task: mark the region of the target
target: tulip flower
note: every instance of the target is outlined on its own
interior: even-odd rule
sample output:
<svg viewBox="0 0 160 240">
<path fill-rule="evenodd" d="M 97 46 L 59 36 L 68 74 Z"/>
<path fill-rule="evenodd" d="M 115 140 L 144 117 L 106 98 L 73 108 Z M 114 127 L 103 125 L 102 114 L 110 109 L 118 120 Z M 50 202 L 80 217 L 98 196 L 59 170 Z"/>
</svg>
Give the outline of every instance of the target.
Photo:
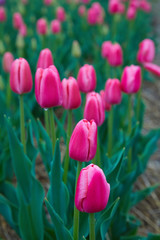
<svg viewBox="0 0 160 240">
<path fill-rule="evenodd" d="M 6 15 L 5 8 L 4 7 L 0 7 L 0 22 L 5 22 L 6 20 Z"/>
<path fill-rule="evenodd" d="M 48 6 L 52 4 L 52 0 L 44 0 L 44 4 Z"/>
<path fill-rule="evenodd" d="M 46 35 L 47 31 L 47 23 L 45 19 L 44 18 L 40 18 L 37 22 L 37 30 L 38 34 L 42 35 Z"/>
<path fill-rule="evenodd" d="M 139 90 L 141 86 L 141 68 L 138 66 L 133 65 L 125 67 L 123 73 L 122 72 L 121 87 L 122 91 L 128 94 L 130 94 L 137 93 Z"/>
<path fill-rule="evenodd" d="M 78 73 L 78 75 L 77 79 L 80 91 L 86 93 L 93 91 L 96 87 L 96 73 L 94 67 L 91 65 L 86 64 L 82 67 L 81 67 Z"/>
<path fill-rule="evenodd" d="M 90 25 L 95 25 L 97 22 L 97 18 L 96 11 L 92 8 L 90 8 L 87 13 L 87 20 Z"/>
<path fill-rule="evenodd" d="M 120 104 L 122 96 L 121 91 L 121 84 L 119 80 L 117 79 L 108 79 L 105 86 L 105 98 L 108 103 L 113 105 L 116 104 Z"/>
<path fill-rule="evenodd" d="M 78 12 L 80 16 L 84 16 L 86 13 L 86 7 L 83 5 L 82 5 L 78 8 Z"/>
<path fill-rule="evenodd" d="M 37 68 L 43 68 L 43 69 L 47 68 L 52 65 L 53 65 L 53 59 L 52 54 L 50 50 L 50 49 L 47 48 L 42 50 L 41 51 L 38 59 Z"/>
<path fill-rule="evenodd" d="M 72 159 L 83 162 L 87 162 L 93 159 L 96 153 L 97 147 L 97 126 L 93 119 L 90 122 L 85 119 L 83 119 L 77 124 L 71 136 L 70 142 L 69 145 L 69 155 Z"/>
<path fill-rule="evenodd" d="M 111 109 L 111 104 L 107 103 L 107 101 L 105 99 L 105 94 L 104 90 L 101 90 L 100 93 L 102 100 L 104 108 L 106 111 L 110 111 Z"/>
<path fill-rule="evenodd" d="M 159 77 L 160 77 L 160 66 L 157 65 L 152 63 L 144 63 L 143 65 L 146 70 Z"/>
<path fill-rule="evenodd" d="M 105 118 L 105 114 L 104 107 L 101 96 L 97 93 L 95 92 L 91 92 L 87 94 L 86 102 L 84 110 L 84 118 L 88 120 L 89 121 L 93 119 L 96 123 L 99 126 L 103 124 Z"/>
<path fill-rule="evenodd" d="M 134 19 L 135 19 L 137 11 L 137 9 L 135 7 L 131 6 L 129 6 L 127 12 L 127 19 L 131 20 Z"/>
<path fill-rule="evenodd" d="M 81 50 L 80 45 L 78 41 L 74 40 L 72 44 L 72 48 L 71 52 L 73 57 L 78 58 L 80 58 L 81 54 Z"/>
<path fill-rule="evenodd" d="M 110 13 L 113 14 L 119 13 L 120 14 L 124 13 L 125 9 L 125 7 L 121 2 L 120 0 L 109 0 L 109 7 L 108 8 Z"/>
<path fill-rule="evenodd" d="M 27 28 L 26 24 L 23 23 L 20 27 L 19 32 L 21 36 L 25 37 L 27 34 Z"/>
<path fill-rule="evenodd" d="M 61 22 L 57 19 L 56 19 L 52 21 L 51 24 L 51 31 L 53 34 L 57 34 L 57 33 L 61 32 Z"/>
<path fill-rule="evenodd" d="M 88 4 L 90 1 L 91 0 L 81 0 L 84 4 Z"/>
<path fill-rule="evenodd" d="M 17 12 L 18 13 L 14 13 L 13 18 L 13 27 L 18 30 L 19 30 L 22 24 L 23 24 L 23 20 L 21 14 Z"/>
<path fill-rule="evenodd" d="M 58 7 L 56 11 L 56 17 L 60 22 L 64 22 L 66 19 L 66 15 L 65 11 L 63 7 Z"/>
<path fill-rule="evenodd" d="M 109 52 L 108 61 L 111 66 L 116 66 L 114 67 L 121 66 L 123 63 L 123 54 L 121 46 L 117 43 L 111 45 L 113 46 L 111 47 Z"/>
<path fill-rule="evenodd" d="M 111 47 L 112 49 L 112 45 L 111 41 L 105 41 L 104 43 L 103 41 L 102 48 L 102 52 L 101 53 L 102 57 L 108 59 L 110 51 Z"/>
<path fill-rule="evenodd" d="M 9 73 L 11 69 L 12 62 L 14 61 L 14 57 L 13 57 L 12 53 L 8 52 L 6 52 L 3 57 L 3 62 L 2 60 L 3 66 L 3 68 L 5 72 Z"/>
<path fill-rule="evenodd" d="M 146 0 L 140 0 L 140 6 L 139 6 L 142 10 L 146 12 L 150 12 L 151 10 L 151 4 Z"/>
<path fill-rule="evenodd" d="M 155 46 L 153 41 L 149 39 L 145 39 L 139 44 L 139 48 L 138 52 L 137 57 L 138 62 L 142 63 L 151 62 L 154 60 L 155 54 Z"/>
</svg>

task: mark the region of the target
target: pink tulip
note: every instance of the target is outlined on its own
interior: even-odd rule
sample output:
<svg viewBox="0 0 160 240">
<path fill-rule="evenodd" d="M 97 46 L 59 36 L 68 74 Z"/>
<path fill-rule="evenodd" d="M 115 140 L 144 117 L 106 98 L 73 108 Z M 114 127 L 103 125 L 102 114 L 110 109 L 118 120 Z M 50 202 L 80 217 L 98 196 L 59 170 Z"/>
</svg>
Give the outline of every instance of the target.
<svg viewBox="0 0 160 240">
<path fill-rule="evenodd" d="M 140 5 L 140 1 L 138 0 L 130 0 L 129 7 L 132 7 L 138 9 Z"/>
<path fill-rule="evenodd" d="M 36 99 L 39 105 L 43 108 L 48 108 L 57 106 L 62 104 L 62 87 L 59 74 L 58 71 L 54 65 L 52 65 L 45 69 L 39 68 L 37 69 L 35 77 L 35 93 Z"/>
<path fill-rule="evenodd" d="M 93 91 L 96 87 L 96 73 L 94 67 L 91 65 L 85 64 L 84 66 L 79 69 L 78 75 L 77 79 L 80 91 L 86 93 Z"/>
<path fill-rule="evenodd" d="M 135 7 L 131 6 L 130 5 L 127 11 L 127 19 L 131 20 L 134 19 L 135 19 L 137 11 Z"/>
<path fill-rule="evenodd" d="M 120 104 L 122 98 L 121 89 L 121 84 L 119 80 L 117 79 L 108 79 L 105 86 L 105 98 L 106 102 L 113 105 L 116 104 Z"/>
<path fill-rule="evenodd" d="M 62 81 L 63 97 L 63 102 L 62 104 L 65 109 L 74 109 L 78 108 L 81 104 L 81 97 L 79 89 L 78 84 L 75 78 L 71 77 L 68 78 L 70 79 L 65 79 L 65 77 Z"/>
<path fill-rule="evenodd" d="M 109 8 L 108 8 L 110 13 L 113 14 L 117 13 L 121 14 L 124 13 L 125 9 L 124 5 L 122 4 L 120 0 L 109 0 Z"/>
<path fill-rule="evenodd" d="M 37 68 L 43 68 L 43 69 L 47 68 L 55 63 L 53 63 L 52 51 L 51 53 L 50 49 L 47 48 L 42 50 L 41 51 L 38 59 Z"/>
<path fill-rule="evenodd" d="M 86 167 L 82 169 L 78 178 L 75 196 L 75 204 L 77 209 L 82 212 L 93 213 L 101 211 L 106 208 L 107 203 L 108 203 L 110 192 L 110 184 L 107 183 L 106 178 L 101 168 L 100 169 L 97 165 L 91 164 Z"/>
<path fill-rule="evenodd" d="M 122 91 L 128 94 L 132 94 L 138 92 L 141 86 L 141 68 L 138 66 L 133 65 L 125 67 L 123 73 L 122 72 L 121 87 Z"/>
<path fill-rule="evenodd" d="M 97 93 L 96 92 L 92 92 L 87 94 L 86 102 L 84 110 L 84 118 L 88 120 L 89 121 L 93 119 L 96 123 L 99 126 L 103 124 L 105 117 L 105 112 L 104 107 L 101 96 Z"/>
<path fill-rule="evenodd" d="M 71 136 L 69 146 L 69 155 L 72 159 L 83 162 L 87 162 L 93 159 L 96 153 L 97 147 L 97 126 L 93 119 L 90 122 L 85 119 L 84 119 L 77 123 L 77 124 Z"/>
<path fill-rule="evenodd" d="M 61 32 L 61 22 L 58 20 L 56 19 L 52 21 L 51 24 L 51 31 L 53 34 L 57 34 L 57 33 Z"/>
<path fill-rule="evenodd" d="M 21 14 L 17 12 L 18 13 L 14 13 L 13 18 L 13 25 L 15 29 L 19 30 L 22 24 L 23 24 L 23 20 Z"/>
<path fill-rule="evenodd" d="M 139 44 L 139 48 L 138 52 L 137 57 L 138 62 L 143 63 L 148 62 L 152 62 L 154 60 L 155 54 L 155 46 L 153 41 L 149 39 L 145 39 Z"/>
<path fill-rule="evenodd" d="M 90 1 L 91 0 L 81 0 L 84 4 L 88 4 Z"/>
<path fill-rule="evenodd" d="M 5 7 L 0 7 L 0 22 L 5 22 L 6 20 L 6 12 L 4 8 Z"/>
<path fill-rule="evenodd" d="M 111 66 L 116 66 L 114 67 L 118 66 L 121 66 L 123 63 L 123 54 L 121 46 L 117 43 L 111 45 L 113 46 L 111 47 L 109 52 L 108 61 Z"/>
<path fill-rule="evenodd" d="M 28 63 L 24 58 L 20 58 L 15 60 L 14 60 L 11 67 L 10 74 L 10 86 L 13 92 L 17 93 L 18 94 L 22 94 L 30 92 L 32 89 L 33 82 L 32 80 L 32 76 L 29 64 Z"/>
<path fill-rule="evenodd" d="M 140 2 L 140 6 L 139 6 L 142 10 L 146 12 L 150 12 L 151 10 L 151 4 L 146 0 L 141 0 Z"/>
<path fill-rule="evenodd" d="M 112 49 L 112 45 L 111 41 L 105 41 L 104 43 L 103 41 L 102 48 L 102 52 L 101 53 L 102 57 L 108 59 L 110 51 L 111 47 Z"/>
<path fill-rule="evenodd" d="M 96 11 L 92 8 L 90 8 L 87 13 L 87 20 L 90 25 L 95 25 L 97 22 L 97 16 Z"/>
<path fill-rule="evenodd" d="M 111 104 L 107 103 L 106 99 L 105 98 L 105 94 L 104 90 L 101 90 L 100 93 L 102 100 L 104 108 L 106 111 L 110 111 L 111 109 Z"/>
<path fill-rule="evenodd" d="M 44 18 L 40 18 L 37 22 L 37 30 L 38 34 L 43 35 L 45 35 L 47 32 L 47 23 L 45 19 Z"/>
<path fill-rule="evenodd" d="M 20 27 L 19 31 L 21 36 L 25 37 L 27 34 L 27 28 L 26 24 L 23 23 Z"/>
<path fill-rule="evenodd" d="M 3 57 L 3 63 L 2 61 L 3 65 L 3 68 L 5 72 L 9 73 L 11 69 L 11 66 L 14 60 L 14 58 L 12 54 L 13 53 L 7 52 L 6 52 Z"/>
<path fill-rule="evenodd" d="M 63 7 L 58 7 L 56 11 L 56 17 L 60 22 L 64 22 L 66 19 L 66 15 L 65 11 Z"/>
<path fill-rule="evenodd" d="M 82 5 L 78 8 L 78 12 L 80 16 L 84 16 L 86 13 L 86 7 L 83 5 Z"/>
<path fill-rule="evenodd" d="M 47 6 L 52 4 L 52 0 L 44 0 L 44 4 L 47 5 Z"/>
<path fill-rule="evenodd" d="M 143 65 L 145 69 L 152 73 L 153 74 L 159 77 L 160 77 L 160 66 L 157 65 L 152 63 L 144 63 Z"/>
</svg>

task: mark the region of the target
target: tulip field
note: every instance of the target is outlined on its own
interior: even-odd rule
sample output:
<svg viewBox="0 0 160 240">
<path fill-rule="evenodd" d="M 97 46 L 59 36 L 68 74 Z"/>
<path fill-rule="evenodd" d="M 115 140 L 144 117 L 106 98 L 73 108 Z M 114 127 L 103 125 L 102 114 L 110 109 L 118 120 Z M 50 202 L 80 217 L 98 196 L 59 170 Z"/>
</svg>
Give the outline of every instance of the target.
<svg viewBox="0 0 160 240">
<path fill-rule="evenodd" d="M 139 217 L 134 211 L 138 205 L 152 194 L 160 208 L 160 197 L 155 192 L 160 186 L 160 180 L 144 187 L 140 186 L 140 180 L 158 148 L 160 136 L 160 128 L 154 127 L 146 132 L 144 126 L 146 110 L 146 105 L 143 96 L 144 87 L 147 82 L 151 85 L 160 79 L 160 66 L 155 63 L 155 59 L 158 54 L 157 39 L 153 30 L 153 2 L 148 0 L 0 0 L 0 240 L 121 240 L 160 240 L 160 224 L 155 226 L 155 232 L 146 227 L 145 235 L 140 232 L 143 208 L 139 210 Z M 153 221 L 147 218 L 143 220 L 153 227 Z M 160 220 L 160 209 L 156 209 L 158 214 Z"/>
</svg>

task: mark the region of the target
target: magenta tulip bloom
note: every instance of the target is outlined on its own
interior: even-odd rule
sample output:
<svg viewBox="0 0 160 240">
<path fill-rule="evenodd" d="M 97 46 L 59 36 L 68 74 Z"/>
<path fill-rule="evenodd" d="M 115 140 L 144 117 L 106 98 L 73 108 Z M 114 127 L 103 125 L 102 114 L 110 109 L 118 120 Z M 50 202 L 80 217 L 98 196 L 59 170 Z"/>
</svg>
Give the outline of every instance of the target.
<svg viewBox="0 0 160 240">
<path fill-rule="evenodd" d="M 146 12 L 150 12 L 151 10 L 151 4 L 146 0 L 141 0 L 140 2 L 140 6 L 139 6 L 142 10 Z"/>
<path fill-rule="evenodd" d="M 56 11 L 56 17 L 60 22 L 64 22 L 66 19 L 66 15 L 65 11 L 63 7 L 58 7 Z"/>
<path fill-rule="evenodd" d="M 51 24 L 51 31 L 53 34 L 57 34 L 57 33 L 61 32 L 61 22 L 57 19 L 56 19 L 52 21 Z"/>
<path fill-rule="evenodd" d="M 153 41 L 149 39 L 144 39 L 139 45 L 139 52 L 138 50 L 137 58 L 138 62 L 143 63 L 148 62 L 152 62 L 154 60 L 155 54 L 155 46 Z"/>
<path fill-rule="evenodd" d="M 71 77 L 68 78 L 70 79 L 65 79 L 65 77 L 62 81 L 63 97 L 63 102 L 62 104 L 65 109 L 74 109 L 78 108 L 81 104 L 81 97 L 79 89 L 78 84 L 75 78 Z"/>
<path fill-rule="evenodd" d="M 160 66 L 157 65 L 152 63 L 144 63 L 143 65 L 145 69 L 152 73 L 153 74 L 159 77 L 160 77 Z"/>
<path fill-rule="evenodd" d="M 82 212 L 93 213 L 101 211 L 106 208 L 109 199 L 110 191 L 110 184 L 107 183 L 106 178 L 101 168 L 100 169 L 97 165 L 91 164 L 81 170 L 77 183 L 76 191 L 75 196 L 75 205 L 78 210 Z"/>
<path fill-rule="evenodd" d="M 18 13 L 14 13 L 13 18 L 13 27 L 18 30 L 19 30 L 22 24 L 23 24 L 23 20 L 21 14 L 17 12 Z"/>
<path fill-rule="evenodd" d="M 37 30 L 38 34 L 43 35 L 45 35 L 47 32 L 47 23 L 45 19 L 44 18 L 40 18 L 37 22 Z"/>
<path fill-rule="evenodd" d="M 130 94 L 137 93 L 139 90 L 141 86 L 141 68 L 138 66 L 133 65 L 125 67 L 123 73 L 122 72 L 121 87 L 122 91 L 128 94 Z"/>
<path fill-rule="evenodd" d="M 111 66 L 116 66 L 114 67 L 121 66 L 123 63 L 123 54 L 121 46 L 117 43 L 111 45 L 113 46 L 111 47 L 109 52 L 108 61 Z"/>
<path fill-rule="evenodd" d="M 137 9 L 135 7 L 131 6 L 129 6 L 127 12 L 127 19 L 131 20 L 134 19 L 135 19 L 137 11 Z"/>
<path fill-rule="evenodd" d="M 44 4 L 48 6 L 52 4 L 52 0 L 44 0 Z"/>
<path fill-rule="evenodd" d="M 62 104 L 62 87 L 59 74 L 58 71 L 54 65 L 51 66 L 45 69 L 39 68 L 37 69 L 35 77 L 35 93 L 36 99 L 39 105 L 43 108 L 48 108 L 58 106 Z"/>
<path fill-rule="evenodd" d="M 101 90 L 100 93 L 102 100 L 104 108 L 106 111 L 110 111 L 111 109 L 111 104 L 107 103 L 106 99 L 105 98 L 105 94 L 104 90 Z"/>
<path fill-rule="evenodd" d="M 96 123 L 99 126 L 103 124 L 105 117 L 105 112 L 104 107 L 101 96 L 97 93 L 96 92 L 92 92 L 87 94 L 86 102 L 84 110 L 84 118 L 88 120 L 89 121 L 93 119 Z"/>
<path fill-rule="evenodd" d="M 119 80 L 117 79 L 108 79 L 105 86 L 105 99 L 107 102 L 108 103 L 113 105 L 116 104 L 120 104 L 122 96 L 121 91 L 121 84 Z"/>
<path fill-rule="evenodd" d="M 93 159 L 96 153 L 97 147 L 97 126 L 93 119 L 90 122 L 85 119 L 84 119 L 77 123 L 77 124 L 71 136 L 69 146 L 69 155 L 72 159 L 83 162 L 87 162 Z"/>
<path fill-rule="evenodd" d="M 51 53 L 50 49 L 47 48 L 42 50 L 41 51 L 38 59 L 37 68 L 43 68 L 43 69 L 47 68 L 52 65 L 54 64 L 53 61 L 52 53 Z"/>
<path fill-rule="evenodd" d="M 4 8 L 5 7 L 0 7 L 0 22 L 5 22 L 6 20 L 6 12 Z"/>
<path fill-rule="evenodd" d="M 4 71 L 8 73 L 10 72 L 12 63 L 13 63 L 14 59 L 13 55 L 11 54 L 13 53 L 7 52 L 6 52 L 3 57 L 3 61 L 2 62 Z"/>
<path fill-rule="evenodd" d="M 97 15 L 95 10 L 91 7 L 92 8 L 88 9 L 87 16 L 87 20 L 90 25 L 95 25 L 97 22 Z"/>
<path fill-rule="evenodd" d="M 85 64 L 84 66 L 79 69 L 78 75 L 77 79 L 80 91 L 86 93 L 93 91 L 96 87 L 96 73 L 94 67 L 91 65 Z"/>
<path fill-rule="evenodd" d="M 82 5 L 78 8 L 78 12 L 80 16 L 84 16 L 86 13 L 86 7 L 83 5 Z"/>
<path fill-rule="evenodd" d="M 118 0 L 109 0 L 109 7 L 108 8 L 110 13 L 113 14 L 119 13 L 120 14 L 124 13 L 125 9 L 124 5 Z"/>
<path fill-rule="evenodd" d="M 14 60 L 11 67 L 10 74 L 10 86 L 13 92 L 17 93 L 18 94 L 22 94 L 30 92 L 32 89 L 33 82 L 32 80 L 32 76 L 29 64 L 28 63 L 24 58 L 20 58 L 15 60 Z"/>
<path fill-rule="evenodd" d="M 82 2 L 85 4 L 87 4 L 91 1 L 89 0 L 82 0 Z"/>
<path fill-rule="evenodd" d="M 105 41 L 105 43 L 104 41 L 102 45 L 102 49 L 101 53 L 102 57 L 108 59 L 110 51 L 111 47 L 112 49 L 112 45 L 111 41 Z"/>
</svg>

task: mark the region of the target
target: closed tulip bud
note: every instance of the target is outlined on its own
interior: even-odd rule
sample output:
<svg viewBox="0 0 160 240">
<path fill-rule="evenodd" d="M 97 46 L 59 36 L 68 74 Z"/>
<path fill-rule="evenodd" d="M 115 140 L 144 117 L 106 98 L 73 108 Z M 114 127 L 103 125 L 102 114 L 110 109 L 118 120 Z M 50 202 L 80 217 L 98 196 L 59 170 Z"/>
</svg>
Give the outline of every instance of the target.
<svg viewBox="0 0 160 240">
<path fill-rule="evenodd" d="M 69 146 L 69 155 L 72 159 L 83 162 L 87 162 L 93 159 L 96 153 L 97 147 L 97 126 L 93 119 L 90 122 L 85 119 L 83 119 L 77 124 L 71 136 Z"/>
<path fill-rule="evenodd" d="M 35 93 L 36 99 L 39 105 L 43 108 L 48 108 L 57 106 L 62 104 L 62 87 L 59 74 L 58 71 L 54 65 L 51 66 L 45 69 L 39 68 L 37 69 L 35 77 Z"/>
<path fill-rule="evenodd" d="M 120 104 L 122 96 L 121 91 L 121 84 L 119 80 L 117 79 L 108 79 L 105 86 L 105 99 L 108 103 L 113 105 L 116 104 Z"/>
<path fill-rule="evenodd" d="M 110 13 L 113 14 L 119 13 L 120 14 L 124 13 L 125 9 L 124 5 L 118 0 L 109 0 L 109 7 L 108 8 Z"/>
<path fill-rule="evenodd" d="M 26 24 L 23 23 L 20 28 L 19 31 L 20 35 L 24 37 L 27 35 L 27 28 Z"/>
<path fill-rule="evenodd" d="M 51 24 L 51 31 L 53 34 L 57 34 L 57 33 L 61 32 L 61 22 L 57 19 L 56 19 L 52 21 Z"/>
<path fill-rule="evenodd" d="M 110 51 L 111 47 L 112 49 L 112 45 L 111 41 L 106 41 L 104 42 L 103 42 L 102 46 L 102 50 L 101 55 L 102 53 L 102 57 L 108 59 Z"/>
<path fill-rule="evenodd" d="M 5 72 L 9 73 L 11 68 L 12 62 L 14 61 L 14 57 L 13 57 L 12 53 L 8 52 L 6 52 L 3 57 L 3 68 Z"/>
<path fill-rule="evenodd" d="M 108 61 L 111 66 L 116 66 L 114 67 L 121 66 L 123 63 L 123 54 L 121 46 L 117 43 L 116 44 L 112 44 L 112 47 L 111 47 L 109 52 Z"/>
<path fill-rule="evenodd" d="M 38 34 L 43 35 L 45 35 L 47 32 L 47 23 L 45 19 L 43 18 L 42 18 L 38 20 L 37 23 L 37 30 Z"/>
<path fill-rule="evenodd" d="M 96 73 L 94 67 L 91 65 L 86 64 L 82 67 L 81 67 L 78 73 L 78 75 L 77 79 L 80 91 L 86 93 L 93 91 L 96 87 Z"/>
<path fill-rule="evenodd" d="M 32 76 L 29 64 L 28 63 L 24 58 L 20 58 L 13 61 L 10 72 L 10 86 L 13 92 L 17 93 L 18 94 L 22 94 L 30 92 L 32 89 L 33 82 L 32 81 Z"/>
<path fill-rule="evenodd" d="M 152 62 L 154 60 L 155 54 L 155 46 L 153 41 L 149 39 L 145 39 L 139 44 L 139 48 L 138 52 L 137 57 L 138 62 L 143 63 L 148 62 Z"/>
<path fill-rule="evenodd" d="M 160 77 L 160 66 L 157 65 L 152 63 L 144 63 L 143 65 L 146 70 L 159 77 Z"/>
<path fill-rule="evenodd" d="M 38 59 L 37 68 L 43 68 L 43 69 L 47 68 L 52 65 L 53 65 L 53 59 L 52 54 L 50 50 L 50 49 L 47 48 L 42 50 L 41 51 Z"/>
<path fill-rule="evenodd" d="M 82 2 L 85 4 L 87 4 L 91 1 L 89 0 L 82 0 Z"/>
<path fill-rule="evenodd" d="M 78 41 L 74 40 L 76 41 L 73 41 L 72 46 L 72 56 L 76 58 L 79 58 L 81 55 L 81 49 Z"/>
<path fill-rule="evenodd" d="M 52 4 L 52 0 L 44 0 L 44 4 L 48 6 Z"/>
<path fill-rule="evenodd" d="M 82 5 L 78 8 L 78 12 L 80 16 L 84 16 L 86 13 L 86 7 L 83 5 Z"/>
<path fill-rule="evenodd" d="M 151 10 L 151 4 L 146 0 L 141 0 L 140 2 L 140 6 L 139 6 L 142 10 L 146 12 L 150 12 Z"/>
<path fill-rule="evenodd" d="M 56 17 L 60 22 L 64 22 L 66 19 L 66 15 L 65 11 L 63 7 L 58 7 L 56 11 Z"/>
<path fill-rule="evenodd" d="M 13 18 L 13 27 L 18 30 L 19 30 L 22 24 L 23 24 L 23 20 L 21 14 L 19 13 L 14 13 Z"/>
<path fill-rule="evenodd" d="M 75 196 L 75 205 L 78 210 L 82 212 L 93 213 L 101 211 L 105 209 L 107 205 L 109 199 L 110 191 L 110 184 L 107 183 L 106 178 L 101 168 L 100 169 L 97 165 L 91 164 L 86 167 L 82 169 L 78 178 Z"/>
<path fill-rule="evenodd" d="M 105 98 L 105 94 L 104 90 L 101 90 L 100 93 L 102 100 L 104 108 L 106 111 L 110 111 L 111 109 L 111 104 L 107 103 L 106 99 Z"/>
<path fill-rule="evenodd" d="M 131 20 L 134 19 L 135 19 L 137 11 L 138 10 L 134 7 L 133 6 L 129 6 L 128 10 L 127 11 L 127 19 Z"/>
<path fill-rule="evenodd" d="M 101 96 L 97 93 L 96 92 L 92 92 L 87 94 L 86 102 L 84 110 L 84 118 L 88 120 L 89 121 L 93 119 L 96 123 L 99 126 L 103 124 L 105 117 L 105 112 L 104 107 Z"/>
<path fill-rule="evenodd" d="M 138 66 L 133 65 L 125 67 L 123 73 L 122 72 L 121 87 L 122 91 L 128 94 L 132 94 L 138 92 L 141 86 L 141 68 Z"/>
<path fill-rule="evenodd" d="M 95 9 L 91 7 L 88 11 L 87 14 L 87 20 L 90 25 L 95 25 L 97 22 L 97 15 Z"/>
<path fill-rule="evenodd" d="M 25 44 L 24 39 L 22 35 L 18 34 L 16 40 L 16 44 L 17 48 L 22 49 L 23 49 Z"/>
<path fill-rule="evenodd" d="M 6 13 L 4 8 L 2 7 L 0 7 L 0 22 L 5 22 L 6 20 Z"/>
<path fill-rule="evenodd" d="M 76 79 L 72 77 L 69 77 L 69 79 L 65 79 L 65 77 L 62 81 L 63 97 L 63 102 L 62 104 L 65 109 L 74 109 L 78 108 L 81 104 L 81 97 L 78 85 Z"/>
</svg>

